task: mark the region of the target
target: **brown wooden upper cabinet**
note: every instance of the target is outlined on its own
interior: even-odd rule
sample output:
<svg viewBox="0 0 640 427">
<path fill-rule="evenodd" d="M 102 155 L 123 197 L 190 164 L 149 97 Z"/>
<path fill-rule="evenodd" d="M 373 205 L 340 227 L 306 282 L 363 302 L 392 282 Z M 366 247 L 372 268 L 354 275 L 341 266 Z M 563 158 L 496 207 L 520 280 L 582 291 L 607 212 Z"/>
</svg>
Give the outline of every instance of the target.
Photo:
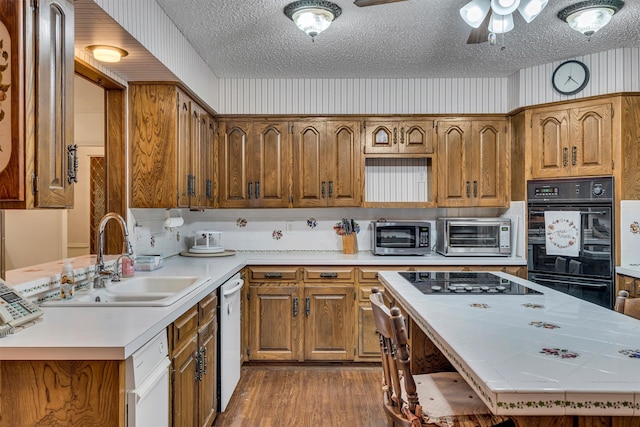
<svg viewBox="0 0 640 427">
<path fill-rule="evenodd" d="M 366 134 L 364 152 L 366 154 L 430 154 L 434 152 L 435 141 L 434 126 L 434 120 L 416 119 L 403 120 L 397 119 L 377 119 L 367 120 L 363 123 Z"/>
<path fill-rule="evenodd" d="M 611 175 L 613 170 L 612 159 L 612 103 L 584 103 L 575 107 L 534 109 L 531 117 L 532 136 L 531 143 L 532 163 L 531 174 L 533 178 L 544 178 L 578 176 Z"/>
<path fill-rule="evenodd" d="M 295 122 L 293 126 L 293 166 L 294 174 L 292 206 L 297 207 L 355 207 L 360 206 L 361 200 L 360 132 L 360 123 L 356 121 L 325 121 L 319 120 Z"/>
<path fill-rule="evenodd" d="M 438 207 L 495 207 L 508 206 L 509 172 L 509 151 L 506 144 L 507 122 L 503 119 L 487 120 L 483 119 L 471 120 L 439 120 L 437 124 L 438 144 Z"/>
<path fill-rule="evenodd" d="M 22 0 L 0 0 L 0 97 L 0 134 L 5 135 L 0 142 L 0 209 L 47 208 L 68 208 L 73 206 L 73 185 L 77 180 L 77 148 L 74 143 L 73 123 L 74 33 L 74 11 L 73 2 L 69 0 L 41 0 L 37 2 Z"/>
<path fill-rule="evenodd" d="M 289 164 L 290 152 L 289 131 L 288 122 L 259 120 L 221 120 L 220 125 L 219 159 L 220 181 L 220 206 L 224 208 L 236 208 L 265 207 L 270 208 L 287 207 L 289 203 L 290 168 Z"/>
<path fill-rule="evenodd" d="M 129 84 L 131 157 L 131 208 L 186 208 L 199 209 L 215 206 L 214 191 L 214 171 L 211 167 L 215 154 L 213 122 L 207 113 L 178 87 L 170 84 Z M 207 194 L 208 186 L 211 190 Z"/>
</svg>

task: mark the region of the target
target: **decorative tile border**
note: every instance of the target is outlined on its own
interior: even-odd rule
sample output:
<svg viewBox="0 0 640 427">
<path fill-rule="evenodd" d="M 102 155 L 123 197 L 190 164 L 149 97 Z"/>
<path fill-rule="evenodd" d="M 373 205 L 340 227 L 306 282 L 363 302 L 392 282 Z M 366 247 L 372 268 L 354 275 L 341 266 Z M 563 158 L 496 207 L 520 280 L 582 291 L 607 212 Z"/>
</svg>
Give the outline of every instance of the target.
<svg viewBox="0 0 640 427">
<path fill-rule="evenodd" d="M 547 355 L 559 357 L 563 359 L 577 358 L 581 355 L 576 352 L 567 349 L 553 348 L 543 348 L 539 353 L 545 354 Z"/>
<path fill-rule="evenodd" d="M 619 353 L 629 357 L 630 358 L 636 358 L 640 359 L 640 349 L 633 349 L 635 350 L 627 349 L 622 349 L 624 350 L 620 350 Z"/>
</svg>

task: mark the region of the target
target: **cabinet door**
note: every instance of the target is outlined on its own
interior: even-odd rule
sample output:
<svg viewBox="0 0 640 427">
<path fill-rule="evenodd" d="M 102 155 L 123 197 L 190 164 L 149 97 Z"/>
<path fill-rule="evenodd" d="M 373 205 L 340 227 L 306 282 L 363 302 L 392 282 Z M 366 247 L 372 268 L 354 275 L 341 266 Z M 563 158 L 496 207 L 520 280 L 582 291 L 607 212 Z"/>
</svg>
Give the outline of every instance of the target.
<svg viewBox="0 0 640 427">
<path fill-rule="evenodd" d="M 41 0 L 36 9 L 36 50 L 37 54 L 36 77 L 37 94 L 36 109 L 36 170 L 38 180 L 35 205 L 39 207 L 73 207 L 73 184 L 76 180 L 77 147 L 74 143 L 73 123 L 74 113 L 73 101 L 74 55 L 73 37 L 74 31 L 74 13 L 73 2 L 66 0 Z"/>
<path fill-rule="evenodd" d="M 191 200 L 193 190 L 192 189 L 193 182 L 191 172 L 191 132 L 192 128 L 191 107 L 191 100 L 183 93 L 178 90 L 177 121 L 177 149 L 176 153 L 178 169 L 176 178 L 178 182 L 178 199 L 177 203 L 178 207 L 189 207 Z"/>
<path fill-rule="evenodd" d="M 380 344 L 378 336 L 376 332 L 375 320 L 373 316 L 373 312 L 370 303 L 358 303 L 358 356 L 359 360 L 380 360 Z"/>
<path fill-rule="evenodd" d="M 325 146 L 326 124 L 322 122 L 296 122 L 294 126 L 293 143 L 293 161 L 295 182 L 294 189 L 294 207 L 326 207 L 328 202 L 329 183 L 322 165 L 326 154 Z"/>
<path fill-rule="evenodd" d="M 568 172 L 569 160 L 568 139 L 568 113 L 564 110 L 550 111 L 532 113 L 532 139 L 531 143 L 532 151 L 532 178 L 545 178 L 566 176 Z"/>
<path fill-rule="evenodd" d="M 222 122 L 220 130 L 221 138 L 219 146 L 220 150 L 219 162 L 220 174 L 220 203 L 221 207 L 232 208 L 242 208 L 249 207 L 250 201 L 248 195 L 248 168 L 249 132 L 250 126 L 249 122 Z"/>
<path fill-rule="evenodd" d="M 215 208 L 215 167 L 216 163 L 215 136 L 215 124 L 213 119 L 208 114 L 204 114 L 204 116 L 201 120 L 200 149 L 200 157 L 198 165 L 201 185 L 203 186 L 200 204 L 202 208 Z"/>
<path fill-rule="evenodd" d="M 173 376 L 172 405 L 172 425 L 175 427 L 191 427 L 199 425 L 196 408 L 197 397 L 196 376 L 196 360 L 195 356 L 198 349 L 197 335 L 192 335 L 188 343 L 172 356 Z"/>
<path fill-rule="evenodd" d="M 506 147 L 506 121 L 497 120 L 491 121 L 472 121 L 472 133 L 473 139 L 470 144 L 471 156 L 467 156 L 466 168 L 472 171 L 471 188 L 474 206 L 489 207 L 504 206 L 508 203 L 506 191 L 507 180 L 509 176 L 508 169 L 508 151 Z"/>
<path fill-rule="evenodd" d="M 361 193 L 360 141 L 359 122 L 340 122 L 328 121 L 326 125 L 326 149 L 322 159 L 321 169 L 327 173 L 327 184 L 328 206 L 355 207 L 360 206 Z"/>
<path fill-rule="evenodd" d="M 398 150 L 400 153 L 423 154 L 429 154 L 434 152 L 434 122 L 431 120 L 426 120 L 422 121 L 401 121 L 398 125 Z"/>
<path fill-rule="evenodd" d="M 249 187 L 252 207 L 287 207 L 288 203 L 290 174 L 290 168 L 288 164 L 289 155 L 288 122 L 256 122 L 252 124 L 251 141 L 249 156 Z"/>
<path fill-rule="evenodd" d="M 278 286 L 270 283 L 269 285 L 252 285 L 249 289 L 249 311 L 250 315 L 249 336 L 249 360 L 301 360 L 300 344 L 302 340 L 299 329 L 301 309 L 299 298 L 299 286 Z"/>
<path fill-rule="evenodd" d="M 305 288 L 305 360 L 353 360 L 355 351 L 354 334 L 354 306 L 355 292 L 353 286 L 332 286 L 318 285 Z"/>
<path fill-rule="evenodd" d="M 612 171 L 612 108 L 611 103 L 595 106 L 577 108 L 570 110 L 571 124 L 571 144 L 569 148 L 570 154 L 571 174 L 575 176 L 610 175 Z"/>
<path fill-rule="evenodd" d="M 191 103 L 189 144 L 190 154 L 188 176 L 190 180 L 189 185 L 189 207 L 194 208 L 198 208 L 202 207 L 205 200 L 204 192 L 205 188 L 201 171 L 200 162 L 203 161 L 203 147 L 202 142 L 204 134 L 203 124 L 206 123 L 206 115 L 195 103 Z"/>
<path fill-rule="evenodd" d="M 210 427 L 217 414 L 217 395 L 216 391 L 217 383 L 217 371 L 216 367 L 217 363 L 217 318 L 215 317 L 200 328 L 198 334 L 201 370 L 201 377 L 198 383 L 198 407 L 199 421 L 197 425 L 201 427 Z"/>
<path fill-rule="evenodd" d="M 471 203 L 472 190 L 470 177 L 471 171 L 467 167 L 467 148 L 470 144 L 471 138 L 471 121 L 457 121 L 455 122 L 439 122 L 438 128 L 438 206 L 454 207 L 467 206 Z"/>
<path fill-rule="evenodd" d="M 398 126 L 396 121 L 365 121 L 365 143 L 364 152 L 369 154 L 384 153 L 398 153 Z"/>
</svg>

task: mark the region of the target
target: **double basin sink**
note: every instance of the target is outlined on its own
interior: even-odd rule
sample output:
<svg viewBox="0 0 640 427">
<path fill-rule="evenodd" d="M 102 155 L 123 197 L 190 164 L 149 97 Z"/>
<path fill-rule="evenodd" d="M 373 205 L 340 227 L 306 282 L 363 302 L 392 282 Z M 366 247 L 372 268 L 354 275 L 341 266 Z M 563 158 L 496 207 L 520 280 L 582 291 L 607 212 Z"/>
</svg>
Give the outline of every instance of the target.
<svg viewBox="0 0 640 427">
<path fill-rule="evenodd" d="M 205 282 L 207 278 L 192 276 L 140 276 L 142 277 L 126 278 L 122 279 L 118 282 L 113 282 L 104 288 L 77 291 L 72 299 L 59 299 L 43 302 L 40 306 L 51 307 L 95 307 L 102 306 L 106 307 L 123 306 L 170 306 Z"/>
</svg>

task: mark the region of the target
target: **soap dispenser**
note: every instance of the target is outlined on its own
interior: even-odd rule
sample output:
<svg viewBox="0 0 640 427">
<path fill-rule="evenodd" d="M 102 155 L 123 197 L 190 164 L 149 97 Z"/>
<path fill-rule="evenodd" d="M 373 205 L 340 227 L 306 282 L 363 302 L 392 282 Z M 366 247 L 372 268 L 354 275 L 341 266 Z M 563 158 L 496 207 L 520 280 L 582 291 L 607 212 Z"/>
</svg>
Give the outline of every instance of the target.
<svg viewBox="0 0 640 427">
<path fill-rule="evenodd" d="M 73 268 L 70 260 L 66 259 L 63 266 L 61 275 L 61 279 L 60 294 L 62 299 L 70 299 L 73 297 L 75 280 Z"/>
</svg>

